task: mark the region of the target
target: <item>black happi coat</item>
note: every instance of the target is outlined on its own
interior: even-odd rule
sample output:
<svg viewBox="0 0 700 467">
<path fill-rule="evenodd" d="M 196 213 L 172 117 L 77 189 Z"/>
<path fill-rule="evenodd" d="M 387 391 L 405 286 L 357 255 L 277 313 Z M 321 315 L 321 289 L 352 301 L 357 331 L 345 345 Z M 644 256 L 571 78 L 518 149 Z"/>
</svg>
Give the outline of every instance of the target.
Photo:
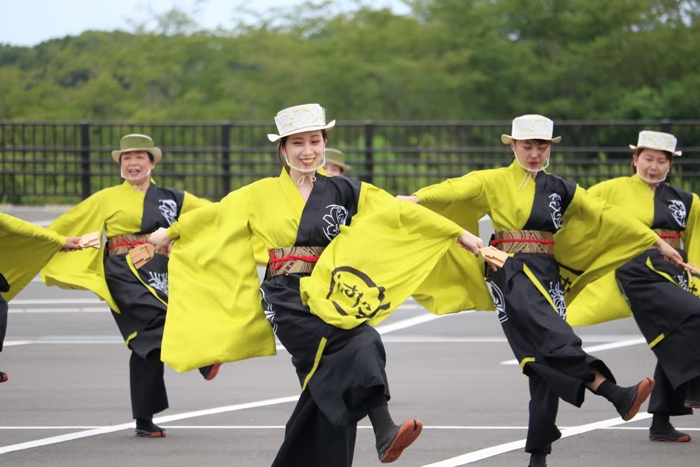
<svg viewBox="0 0 700 467">
<path fill-rule="evenodd" d="M 302 387 L 309 390 L 315 402 L 333 424 L 342 426 L 354 424 L 367 414 L 366 400 L 368 395 L 377 392 L 390 397 L 384 369 L 385 352 L 378 334 L 371 326 L 365 323 L 351 330 L 343 330 L 326 323 L 302 304 L 299 292 L 299 281 L 302 274 L 288 274 L 275 277 L 264 282 L 261 287 L 264 310 L 279 339 L 290 353 Z M 303 210 L 295 243 L 278 247 L 301 246 L 327 246 L 340 231 L 340 225 L 350 225 L 357 210 L 360 192 L 360 183 L 343 177 L 327 177 L 316 173 L 316 182 Z"/>
<path fill-rule="evenodd" d="M 159 254 L 138 270 L 131 265 L 126 254 L 108 256 L 107 245 L 102 245 L 100 250 L 88 249 L 69 255 L 56 255 L 42 271 L 42 277 L 47 284 L 67 288 L 89 289 L 110 305 L 121 333 L 130 348 L 144 358 L 151 351 L 160 347 L 168 296 L 168 257 Z M 94 231 L 103 232 L 109 238 L 126 235 L 127 240 L 135 235 L 147 235 L 162 227 L 168 227 L 178 219 L 181 214 L 210 203 L 186 192 L 159 187 L 153 181 L 145 194 L 127 182 L 102 190 L 94 194 L 51 223 L 50 229 L 64 235 L 83 235 Z"/>
<path fill-rule="evenodd" d="M 515 308 L 529 314 L 527 319 L 520 322 L 520 333 L 528 336 L 541 354 L 547 354 L 548 352 L 578 339 L 564 320 L 566 316 L 566 304 L 564 300 L 564 289 L 559 272 L 559 265 L 553 255 L 534 253 L 516 253 L 503 267 L 491 275 L 494 299 L 501 323 L 505 323 L 510 319 L 509 310 Z M 562 226 L 562 219 L 576 191 L 576 185 L 559 177 L 540 172 L 536 178 L 535 195 L 530 216 L 522 230 L 535 230 L 556 233 Z M 533 358 L 530 348 L 513 347 L 513 351 L 520 362 L 527 358 Z M 541 305 L 539 309 L 531 301 L 535 296 Z M 521 295 L 528 292 L 534 296 L 529 299 Z"/>
<path fill-rule="evenodd" d="M 127 253 L 105 257 L 105 276 L 110 292 L 121 312 L 113 315 L 123 337 L 131 349 L 144 358 L 153 350 L 160 348 L 167 309 L 168 291 L 168 257 L 159 253 L 139 269 L 134 268 Z M 144 198 L 141 228 L 136 234 L 149 234 L 162 227 L 167 228 L 179 217 L 183 206 L 184 191 L 164 188 L 151 184 Z"/>
<path fill-rule="evenodd" d="M 658 250 L 650 249 L 618 269 L 615 274 L 628 301 L 642 333 L 650 344 L 662 336 L 668 335 L 691 315 L 700 311 L 700 301 L 691 291 L 691 287 L 696 287 L 683 268 L 666 261 Z M 654 219 L 651 228 L 684 231 L 693 201 L 693 194 L 661 182 L 654 195 Z M 686 250 L 682 248 L 677 251 L 687 260 Z"/>
</svg>

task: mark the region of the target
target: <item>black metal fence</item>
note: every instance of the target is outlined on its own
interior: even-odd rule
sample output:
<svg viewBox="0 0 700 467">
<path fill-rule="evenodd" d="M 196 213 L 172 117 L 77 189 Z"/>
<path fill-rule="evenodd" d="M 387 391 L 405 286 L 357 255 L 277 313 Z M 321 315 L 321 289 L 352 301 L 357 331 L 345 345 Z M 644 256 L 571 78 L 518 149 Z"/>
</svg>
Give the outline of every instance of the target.
<svg viewBox="0 0 700 467">
<path fill-rule="evenodd" d="M 211 199 L 219 199 L 228 192 L 264 177 L 278 175 L 280 170 L 275 147 L 265 135 L 276 131 L 268 122 L 179 123 L 33 122 L 0 122 L 0 202 L 29 204 L 76 202 L 103 188 L 120 183 L 119 170 L 109 151 L 118 147 L 121 136 L 132 132 L 149 134 L 164 151 L 163 161 L 154 172 L 154 177 L 161 186 L 180 188 Z M 339 123 L 329 134 L 329 145 L 343 150 L 352 169 L 348 176 L 370 182 L 392 193 L 409 193 L 421 187 L 476 170 L 510 164 L 510 150 L 500 143 L 500 135 L 510 131 L 510 121 L 474 122 L 421 122 L 349 121 Z M 638 132 L 644 129 L 669 132 L 675 134 L 685 155 L 676 159 L 673 171 L 673 183 L 695 192 L 700 191 L 700 121 L 657 120 L 649 121 L 555 121 L 555 133 L 563 137 L 562 143 L 554 147 L 550 171 L 587 187 L 602 180 L 629 174 L 630 151 L 627 144 L 636 143 Z"/>
</svg>

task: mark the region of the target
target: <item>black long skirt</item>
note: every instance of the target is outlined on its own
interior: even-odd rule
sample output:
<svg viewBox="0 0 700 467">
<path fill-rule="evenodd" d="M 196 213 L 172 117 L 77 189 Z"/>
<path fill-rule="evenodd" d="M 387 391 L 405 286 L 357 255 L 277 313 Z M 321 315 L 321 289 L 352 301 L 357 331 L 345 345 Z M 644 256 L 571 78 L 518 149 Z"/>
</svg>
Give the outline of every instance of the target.
<svg viewBox="0 0 700 467">
<path fill-rule="evenodd" d="M 675 390 L 691 379 L 700 376 L 700 299 L 687 290 L 688 285 L 686 271 L 664 260 L 662 255 L 656 249 L 643 253 L 617 270 L 616 275 L 619 284 L 630 304 L 634 318 L 646 340 L 650 345 L 672 386 Z M 663 272 L 664 276 L 653 270 Z"/>
<path fill-rule="evenodd" d="M 169 406 L 164 379 L 164 365 L 159 359 L 167 308 L 167 273 L 168 257 L 158 254 L 138 270 L 138 278 L 126 262 L 127 254 L 109 256 L 105 262 L 106 281 L 112 296 L 121 313 L 111 312 L 127 345 L 133 353 L 130 360 L 130 389 L 133 418 L 149 417 L 168 408 Z"/>
<path fill-rule="evenodd" d="M 577 407 L 583 405 L 585 394 L 585 384 L 594 380 L 593 368 L 597 369 L 610 381 L 615 382 L 614 376 L 602 361 L 586 353 L 579 338 L 565 320 L 566 311 L 559 274 L 558 266 L 554 257 L 542 254 L 517 254 L 506 262 L 503 268 L 492 274 L 490 281 L 498 316 L 511 349 L 521 365 L 523 373 L 529 376 L 530 396 L 528 434 L 525 448 L 526 452 L 536 452 L 551 453 L 551 443 L 560 438 L 561 434 L 556 425 L 559 398 Z M 542 293 L 548 293 L 552 303 Z"/>
<path fill-rule="evenodd" d="M 666 261 L 656 249 L 646 251 L 616 270 L 616 276 L 619 284 L 629 303 L 636 321 L 647 342 L 652 343 L 662 334 L 668 335 L 678 326 L 693 314 L 700 312 L 700 299 L 687 290 L 689 285 L 686 271 Z"/>
<path fill-rule="evenodd" d="M 261 288 L 264 310 L 279 339 L 290 353 L 303 391 L 299 402 L 288 423 L 284 441 L 273 466 L 297 465 L 314 466 L 351 466 L 355 440 L 356 423 L 367 415 L 369 399 L 382 395 L 389 399 L 390 395 L 385 369 L 386 355 L 380 336 L 374 328 L 365 323 L 351 330 L 340 329 L 326 323 L 300 302 L 299 283 L 301 275 L 293 274 L 273 278 L 264 282 Z M 298 459 L 300 446 L 312 453 L 302 464 Z"/>
<path fill-rule="evenodd" d="M 106 281 L 110 292 L 121 313 L 112 312 L 112 314 L 128 347 L 142 358 L 146 359 L 150 353 L 161 348 L 167 308 L 167 272 L 168 258 L 163 255 L 157 255 L 137 271 L 139 276 L 134 275 L 126 260 L 127 254 L 108 257 L 105 262 L 105 271 Z M 158 298 L 143 284 L 149 285 L 156 293 Z"/>
<path fill-rule="evenodd" d="M 590 367 L 598 369 L 610 382 L 616 382 L 613 374 L 602 361 L 586 353 L 582 348 L 582 342 L 565 320 L 566 312 L 558 265 L 553 256 L 542 254 L 517 254 L 491 276 L 491 284 L 501 323 L 512 350 L 522 367 L 525 374 L 538 373 L 562 399 L 578 407 L 584 402 L 585 383 L 595 379 Z M 526 273 L 526 267 L 555 304 L 556 310 Z"/>
</svg>

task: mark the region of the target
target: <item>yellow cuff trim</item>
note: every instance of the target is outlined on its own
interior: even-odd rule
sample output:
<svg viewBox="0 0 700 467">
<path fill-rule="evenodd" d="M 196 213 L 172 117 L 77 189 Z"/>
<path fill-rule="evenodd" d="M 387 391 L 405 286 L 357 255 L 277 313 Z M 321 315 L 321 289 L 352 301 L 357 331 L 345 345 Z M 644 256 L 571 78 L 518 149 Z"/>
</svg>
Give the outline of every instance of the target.
<svg viewBox="0 0 700 467">
<path fill-rule="evenodd" d="M 135 332 L 128 336 L 125 342 L 127 346 L 128 348 L 128 346 L 131 341 L 132 340 L 137 337 L 138 332 Z"/>
<path fill-rule="evenodd" d="M 315 357 L 314 364 L 311 370 L 306 377 L 302 388 L 302 392 L 305 390 L 308 383 L 315 372 L 320 362 L 321 356 L 322 358 L 323 351 L 327 342 L 327 340 L 324 336 L 321 340 Z"/>
<path fill-rule="evenodd" d="M 662 333 L 655 339 L 650 343 L 649 344 L 650 349 L 656 346 L 659 342 L 665 338 L 665 334 Z"/>
<path fill-rule="evenodd" d="M 665 278 L 671 282 L 675 285 L 682 288 L 668 273 L 655 269 L 651 261 L 650 257 L 648 257 L 646 261 L 646 265 L 653 271 L 659 275 Z"/>
<path fill-rule="evenodd" d="M 526 364 L 531 362 L 535 362 L 537 360 L 533 357 L 527 357 L 520 361 L 520 366 L 523 370 Z"/>
<path fill-rule="evenodd" d="M 128 265 L 130 269 L 135 276 L 157 299 L 167 307 L 168 304 L 158 296 L 157 292 L 150 285 L 143 281 L 132 261 L 130 255 L 126 253 L 125 257 Z"/>
</svg>

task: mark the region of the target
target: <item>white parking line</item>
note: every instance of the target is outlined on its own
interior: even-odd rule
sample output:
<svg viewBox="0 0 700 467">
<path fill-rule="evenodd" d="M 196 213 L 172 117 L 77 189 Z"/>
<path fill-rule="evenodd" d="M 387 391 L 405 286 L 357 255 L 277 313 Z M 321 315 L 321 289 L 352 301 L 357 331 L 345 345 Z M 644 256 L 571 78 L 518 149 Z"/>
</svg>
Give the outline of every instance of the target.
<svg viewBox="0 0 700 467">
<path fill-rule="evenodd" d="M 492 336 L 474 337 L 432 336 L 418 335 L 406 335 L 386 336 L 386 331 L 380 329 L 380 333 L 385 335 L 382 341 L 386 344 L 405 343 L 418 344 L 503 344 L 507 342 L 506 337 L 496 337 Z M 113 335 L 105 335 L 103 336 L 43 336 L 32 339 L 20 339 L 14 340 L 10 339 L 5 341 L 5 346 L 15 346 L 35 344 L 39 344 L 43 345 L 50 344 L 70 344 L 74 345 L 87 344 L 123 344 L 123 338 Z M 609 338 L 604 336 L 587 339 L 588 342 L 609 342 Z M 285 350 L 278 341 L 277 350 Z"/>
<path fill-rule="evenodd" d="M 388 336 L 382 340 L 386 343 L 426 343 L 431 344 L 442 343 L 446 344 L 461 343 L 470 344 L 474 343 L 478 344 L 507 343 L 507 339 L 502 336 L 478 336 L 472 337 L 450 336 L 412 335 L 397 335 L 395 336 Z M 607 343 L 612 341 L 626 339 L 636 339 L 636 336 L 617 336 L 595 335 L 597 336 L 586 337 L 585 341 L 590 343 L 593 342 Z"/>
<path fill-rule="evenodd" d="M 82 299 L 78 298 L 64 299 L 53 298 L 55 299 L 15 299 L 10 302 L 10 307 L 16 305 L 53 305 L 64 304 L 68 305 L 89 304 L 104 304 L 105 302 L 100 300 L 97 298 L 88 298 Z"/>
<path fill-rule="evenodd" d="M 524 448 L 527 440 L 524 439 L 507 443 L 476 451 L 435 463 L 423 466 L 424 467 L 456 467 L 468 464 L 499 455 L 508 452 Z M 605 420 L 589 424 L 562 429 L 562 439 L 593 431 L 651 418 L 651 414 L 645 413 L 636 415 L 630 422 L 626 422 L 619 418 Z"/>
<path fill-rule="evenodd" d="M 38 440 L 0 447 L 0 454 L 4 454 L 49 445 L 105 434 L 112 433 L 128 429 L 134 428 L 134 422 L 117 425 L 97 428 L 79 432 L 51 437 Z M 196 411 L 173 415 L 154 418 L 153 423 L 160 424 L 180 420 L 210 415 L 281 404 L 290 402 L 294 402 L 298 399 L 298 395 L 234 405 L 210 409 Z"/>
<path fill-rule="evenodd" d="M 194 430 L 230 430 L 249 429 L 253 430 L 260 429 L 285 429 L 285 425 L 162 425 L 162 427 L 171 430 L 183 429 Z M 510 430 L 521 431 L 527 430 L 528 426 L 423 426 L 423 430 L 452 430 L 475 431 L 493 430 L 497 431 L 501 430 L 506 431 Z M 103 428 L 103 426 L 0 426 L 0 430 L 6 431 L 25 430 L 82 430 Z M 613 426 L 609 427 L 600 428 L 601 430 L 624 431 L 648 431 L 649 427 L 639 427 Z M 688 431 L 700 431 L 700 428 L 679 427 L 676 429 L 683 432 Z M 358 425 L 357 429 L 372 429 L 371 425 Z M 563 430 L 573 427 L 558 427 Z"/>
<path fill-rule="evenodd" d="M 427 313 L 425 314 L 399 321 L 389 324 L 377 326 L 376 329 L 380 334 L 384 334 L 400 330 L 446 317 L 451 315 L 435 315 Z M 473 311 L 465 311 L 458 314 L 459 315 L 463 315 L 475 312 Z M 403 307 L 399 307 L 400 310 Z"/>
<path fill-rule="evenodd" d="M 124 340 L 118 337 L 110 336 L 106 338 L 85 338 L 51 339 L 43 338 L 28 340 L 5 341 L 4 346 L 34 345 L 38 344 L 43 345 L 76 345 L 117 344 L 124 345 Z"/>
<path fill-rule="evenodd" d="M 63 435 L 7 446 L 0 448 L 0 454 L 23 450 L 85 438 L 120 431 L 134 427 L 134 423 L 131 422 L 113 426 L 97 428 L 70 434 Z M 221 413 L 261 407 L 296 401 L 299 395 L 260 401 L 197 411 L 174 415 L 155 418 L 153 422 L 159 424 L 185 419 L 198 417 Z M 395 323 L 377 327 L 377 330 L 381 335 L 427 322 L 442 317 L 434 315 L 423 315 L 407 319 Z"/>
<path fill-rule="evenodd" d="M 162 425 L 163 428 L 170 429 L 186 429 L 199 430 L 228 429 L 234 430 L 241 429 L 285 429 L 285 425 L 187 425 Z M 527 430 L 526 426 L 424 426 L 423 429 L 432 430 Z M 62 430 L 95 429 L 105 428 L 102 426 L 7 426 L 0 426 L 0 430 L 5 430 L 9 431 L 16 430 Z M 360 425 L 357 429 L 372 429 L 371 425 Z"/>
<path fill-rule="evenodd" d="M 9 312 L 12 313 L 84 313 L 105 313 L 111 310 L 107 307 L 52 307 L 30 308 L 24 308 L 10 307 Z"/>
<path fill-rule="evenodd" d="M 635 338 L 616 342 L 589 347 L 585 347 L 583 350 L 587 353 L 591 353 L 620 348 L 636 345 L 643 344 L 647 341 L 643 338 Z M 508 360 L 501 362 L 501 365 L 515 365 L 519 364 L 517 360 Z"/>
</svg>

